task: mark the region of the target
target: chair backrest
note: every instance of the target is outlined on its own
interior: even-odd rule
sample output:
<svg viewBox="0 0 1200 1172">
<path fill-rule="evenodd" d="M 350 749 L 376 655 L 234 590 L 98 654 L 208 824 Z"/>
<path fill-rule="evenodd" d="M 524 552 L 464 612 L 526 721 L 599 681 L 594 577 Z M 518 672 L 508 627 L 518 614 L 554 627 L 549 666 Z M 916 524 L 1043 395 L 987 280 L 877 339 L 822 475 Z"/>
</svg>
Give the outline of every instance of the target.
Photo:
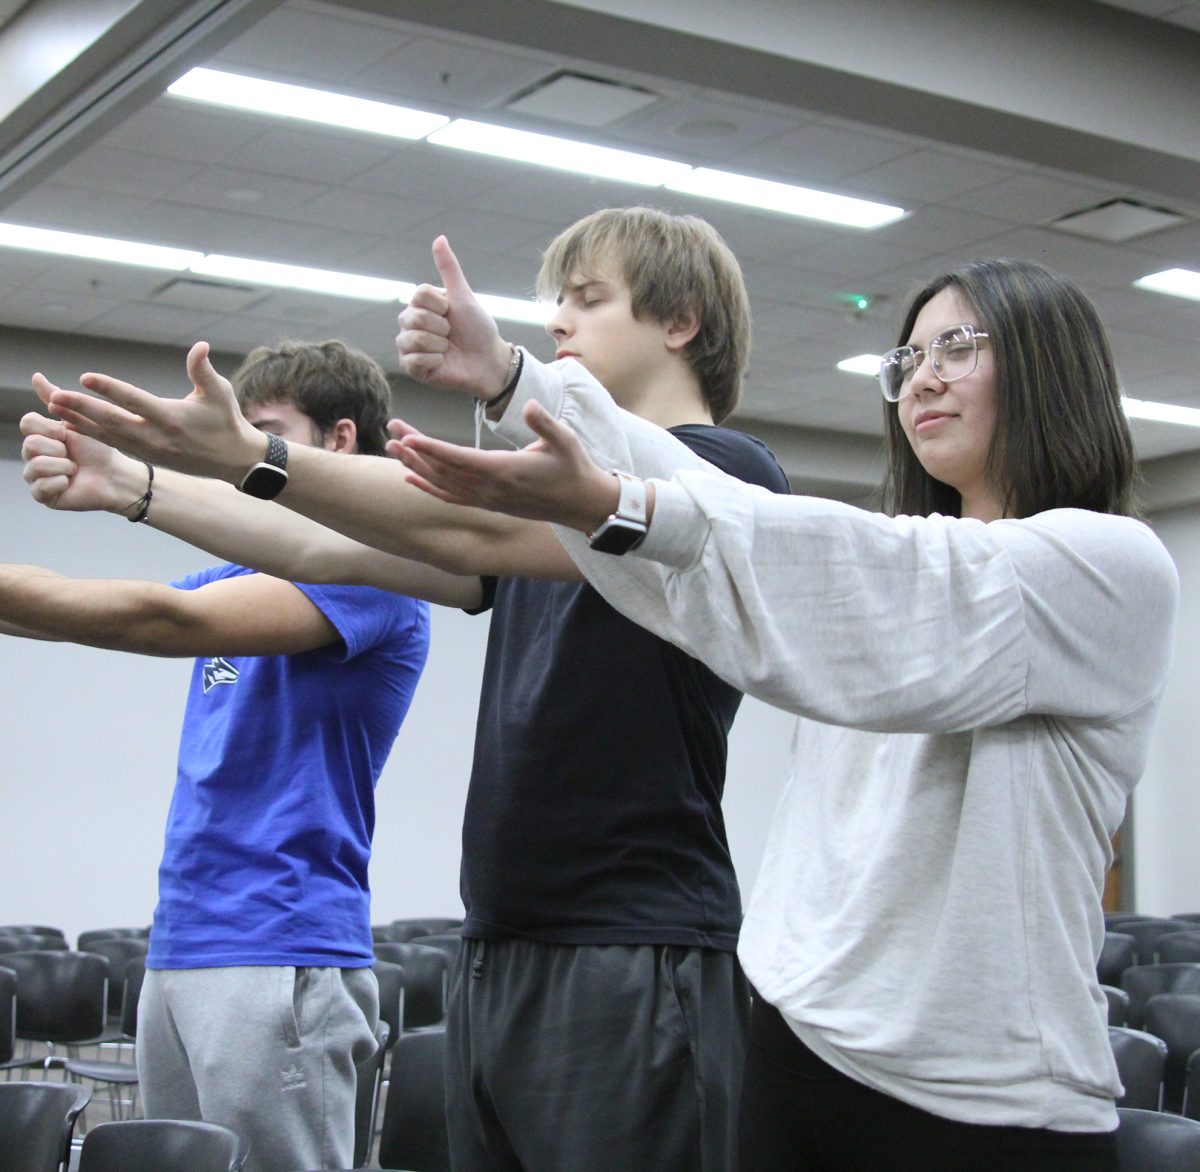
<svg viewBox="0 0 1200 1172">
<path fill-rule="evenodd" d="M 1122 1172 L 1193 1172 L 1200 1167 L 1200 1122 L 1167 1113 L 1118 1107 L 1119 1124 L 1117 1133 L 1118 1165 Z"/>
<path fill-rule="evenodd" d="M 219 1125 L 190 1121 L 137 1119 L 103 1123 L 90 1128 L 84 1140 L 80 1155 L 79 1172 L 165 1172 L 169 1170 L 192 1172 L 239 1172 L 248 1153 L 235 1131 Z"/>
<path fill-rule="evenodd" d="M 95 1037 L 104 1030 L 107 1005 L 108 965 L 104 958 L 93 954 L 68 951 L 34 951 L 5 954 L 3 966 L 15 971 L 17 980 L 16 1034 L 19 1038 L 56 1044 L 79 1043 Z"/>
<path fill-rule="evenodd" d="M 1137 964 L 1142 965 L 1157 963 L 1157 946 L 1159 938 L 1167 934 L 1187 930 L 1190 926 L 1187 922 L 1168 918 L 1154 918 L 1122 924 L 1120 931 L 1124 934 L 1133 936 L 1137 942 Z"/>
<path fill-rule="evenodd" d="M 1164 1109 L 1178 1113 L 1183 1106 L 1186 1067 L 1190 1056 L 1200 1048 L 1200 993 L 1166 993 L 1152 996 L 1145 1005 L 1145 1030 L 1164 1040 L 1167 1048 L 1167 1058 L 1164 1076 Z"/>
<path fill-rule="evenodd" d="M 89 930 L 79 933 L 76 944 L 77 951 L 87 951 L 90 943 L 96 940 L 126 937 L 131 938 L 148 938 L 150 930 L 148 927 L 115 927 Z"/>
<path fill-rule="evenodd" d="M 458 933 L 440 933 L 416 938 L 413 942 L 425 947 L 434 947 L 444 952 L 447 956 L 449 966 L 452 970 L 458 957 L 462 944 L 462 936 Z"/>
<path fill-rule="evenodd" d="M 16 974 L 13 970 L 0 967 L 0 1063 L 5 1063 L 11 1060 L 15 1052 L 16 1032 Z"/>
<path fill-rule="evenodd" d="M 1100 983 L 1110 985 L 1119 985 L 1121 972 L 1137 963 L 1137 943 L 1134 937 L 1123 932 L 1110 930 L 1105 932 L 1102 948 L 1097 964 L 1097 975 Z"/>
<path fill-rule="evenodd" d="M 1167 1057 L 1167 1046 L 1163 1040 L 1141 1030 L 1110 1026 L 1108 1030 L 1110 1042 L 1125 1094 L 1117 1100 L 1117 1105 L 1156 1111 L 1161 1109 L 1164 1074 Z"/>
<path fill-rule="evenodd" d="M 1120 925 L 1127 923 L 1140 922 L 1161 917 L 1154 916 L 1142 913 L 1124 912 L 1105 912 L 1104 919 L 1106 930 L 1121 930 Z"/>
<path fill-rule="evenodd" d="M 370 1154 L 374 1133 L 374 1126 L 390 1031 L 388 1023 L 381 1019 L 376 1029 L 376 1049 L 370 1057 L 356 1064 L 355 1136 L 353 1166 L 358 1168 L 366 1166 Z"/>
<path fill-rule="evenodd" d="M 53 926 L 30 924 L 22 925 L 6 925 L 0 926 L 0 935 L 9 935 L 13 934 L 26 935 L 55 936 L 65 939 L 65 933 L 60 929 Z"/>
<path fill-rule="evenodd" d="M 1183 913 L 1173 913 L 1170 918 L 1182 921 L 1189 922 L 1196 924 L 1200 924 L 1200 912 L 1187 912 Z"/>
<path fill-rule="evenodd" d="M 145 957 L 136 957 L 125 963 L 121 1017 L 121 1032 L 131 1038 L 136 1037 L 137 1025 L 138 1004 L 145 974 Z"/>
<path fill-rule="evenodd" d="M 449 961 L 446 954 L 437 948 L 427 947 L 417 942 L 385 942 L 374 944 L 376 958 L 402 965 L 405 971 L 403 1028 L 407 1030 L 441 1024 L 445 1019 Z"/>
<path fill-rule="evenodd" d="M 1131 1027 L 1142 1028 L 1145 1006 L 1151 997 L 1161 993 L 1174 992 L 1200 992 L 1200 963 L 1171 963 L 1135 966 L 1124 971 L 1121 975 L 1119 985 L 1129 994 L 1128 1023 Z"/>
<path fill-rule="evenodd" d="M 442 917 L 416 917 L 393 920 L 388 926 L 387 940 L 397 943 L 419 938 L 425 935 L 441 934 L 461 929 L 463 922 L 462 918 Z"/>
<path fill-rule="evenodd" d="M 1200 926 L 1194 930 L 1178 931 L 1160 936 L 1157 942 L 1158 963 L 1200 962 Z"/>
<path fill-rule="evenodd" d="M 1117 987 L 1102 984 L 1101 989 L 1105 996 L 1107 1003 L 1107 1024 L 1111 1026 L 1125 1026 L 1128 1011 L 1129 997 L 1125 991 Z"/>
<path fill-rule="evenodd" d="M 1200 1051 L 1191 1055 L 1187 1063 L 1185 1079 L 1185 1093 L 1182 1112 L 1186 1117 L 1200 1121 Z"/>
<path fill-rule="evenodd" d="M 392 1049 L 391 1067 L 379 1149 L 379 1167 L 387 1169 L 403 1168 L 415 1172 L 450 1172 L 446 1119 L 445 1084 L 445 1030 L 427 1030 L 402 1036 Z"/>
<path fill-rule="evenodd" d="M 404 1016 L 405 984 L 406 974 L 402 965 L 377 958 L 373 966 L 379 987 L 380 1019 L 389 1025 L 389 1048 L 394 1045 L 403 1032 Z"/>
<path fill-rule="evenodd" d="M 76 1083 L 40 1082 L 0 1082 L 0 1172 L 55 1172 L 70 1159 L 70 1142 L 76 1118 L 90 1099 L 90 1091 Z"/>
<path fill-rule="evenodd" d="M 61 951 L 69 950 L 69 945 L 63 936 L 52 934 L 24 933 L 9 932 L 0 936 L 0 954 L 15 952 L 56 950 Z"/>
<path fill-rule="evenodd" d="M 124 976 L 127 963 L 132 959 L 147 956 L 149 939 L 145 937 L 123 936 L 92 939 L 83 951 L 104 957 L 109 967 L 109 987 L 108 1008 L 110 1013 L 115 1015 L 121 1012 L 124 993 Z"/>
</svg>

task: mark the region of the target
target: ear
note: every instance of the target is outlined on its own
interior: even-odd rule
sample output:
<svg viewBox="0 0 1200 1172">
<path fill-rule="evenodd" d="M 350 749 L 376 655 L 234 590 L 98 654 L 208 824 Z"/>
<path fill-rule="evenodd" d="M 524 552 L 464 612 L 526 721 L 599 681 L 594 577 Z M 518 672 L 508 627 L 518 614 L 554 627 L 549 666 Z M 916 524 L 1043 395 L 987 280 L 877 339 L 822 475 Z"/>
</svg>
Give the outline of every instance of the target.
<svg viewBox="0 0 1200 1172">
<path fill-rule="evenodd" d="M 672 322 L 668 323 L 665 337 L 667 348 L 674 351 L 680 351 L 692 341 L 699 331 L 700 323 L 698 315 L 694 308 L 688 308 L 680 313 Z"/>
<path fill-rule="evenodd" d="M 357 428 L 355 422 L 347 417 L 338 420 L 326 435 L 326 446 L 328 450 L 340 453 L 353 454 L 357 452 Z"/>
</svg>

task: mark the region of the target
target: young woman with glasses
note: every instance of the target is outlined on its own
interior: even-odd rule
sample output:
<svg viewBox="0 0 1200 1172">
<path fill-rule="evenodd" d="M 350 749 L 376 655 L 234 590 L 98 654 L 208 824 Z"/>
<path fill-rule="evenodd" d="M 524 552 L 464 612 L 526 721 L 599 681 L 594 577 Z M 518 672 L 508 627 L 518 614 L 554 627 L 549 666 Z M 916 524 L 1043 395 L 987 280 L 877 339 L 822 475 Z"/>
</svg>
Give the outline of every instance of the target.
<svg viewBox="0 0 1200 1172">
<path fill-rule="evenodd" d="M 498 430 L 529 446 L 518 452 L 472 452 L 410 434 L 397 447 L 416 480 L 446 498 L 552 520 L 585 574 L 618 609 L 689 651 L 741 689 L 798 714 L 793 760 L 742 930 L 739 954 L 757 993 L 743 1100 L 741 1165 L 748 1170 L 909 1168 L 1046 1170 L 1114 1169 L 1117 1080 L 1095 968 L 1103 933 L 1101 894 L 1113 834 L 1144 765 L 1171 654 L 1179 583 L 1169 555 L 1130 505 L 1135 464 L 1109 347 L 1093 306 L 1072 283 L 1034 264 L 991 259 L 945 274 L 914 297 L 895 348 L 881 360 L 888 459 L 885 514 L 807 497 L 780 498 L 700 469 L 646 482 L 647 535 L 627 557 L 593 551 L 585 536 L 629 504 L 611 469 L 629 472 L 670 458 L 672 438 L 618 411 L 598 387 L 564 395 L 554 371 L 531 362 Z M 416 301 L 401 337 L 432 381 L 428 351 L 459 356 L 462 325 Z M 471 308 L 469 290 L 447 281 L 456 314 Z"/>
</svg>

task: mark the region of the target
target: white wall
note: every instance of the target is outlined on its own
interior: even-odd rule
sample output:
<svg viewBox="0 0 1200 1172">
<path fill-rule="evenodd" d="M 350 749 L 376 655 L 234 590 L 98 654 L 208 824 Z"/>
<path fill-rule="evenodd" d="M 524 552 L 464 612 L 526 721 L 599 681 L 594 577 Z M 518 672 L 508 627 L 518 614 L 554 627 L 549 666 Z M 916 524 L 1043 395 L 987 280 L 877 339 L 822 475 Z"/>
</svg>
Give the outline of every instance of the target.
<svg viewBox="0 0 1200 1172">
<path fill-rule="evenodd" d="M 1200 830 L 1200 746 L 1197 699 L 1200 694 L 1200 508 L 1193 507 L 1166 512 L 1155 519 L 1155 528 L 1175 558 L 1181 580 L 1181 607 L 1173 670 L 1160 713 L 1148 768 L 1135 793 L 1135 897 L 1138 911 L 1163 915 L 1200 910 L 1200 852 L 1197 835 Z"/>
<path fill-rule="evenodd" d="M 0 637 L 0 765 L 5 806 L 0 821 L 0 923 L 32 922 L 59 925 L 72 936 L 86 928 L 148 923 L 154 906 L 156 874 L 189 670 L 189 663 Z M 372 876 L 375 920 L 422 914 L 462 914 L 458 890 L 461 816 L 469 770 L 487 619 L 435 607 L 430 662 L 378 788 L 378 815 Z M 169 579 L 209 563 L 208 556 L 154 531 L 112 516 L 55 514 L 31 502 L 15 461 L 0 459 L 0 561 L 37 563 L 73 576 Z M 768 821 L 783 774 L 791 728 L 790 718 L 755 701 L 746 701 L 732 740 L 727 810 L 732 849 L 746 891 L 756 872 Z"/>
</svg>

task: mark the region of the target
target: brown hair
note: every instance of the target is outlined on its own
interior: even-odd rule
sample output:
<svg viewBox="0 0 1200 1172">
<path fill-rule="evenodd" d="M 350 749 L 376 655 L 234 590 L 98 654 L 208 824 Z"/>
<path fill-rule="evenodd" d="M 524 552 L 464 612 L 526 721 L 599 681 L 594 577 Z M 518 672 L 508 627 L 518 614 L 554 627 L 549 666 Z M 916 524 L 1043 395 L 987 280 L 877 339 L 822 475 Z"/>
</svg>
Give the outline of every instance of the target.
<svg viewBox="0 0 1200 1172">
<path fill-rule="evenodd" d="M 738 405 L 750 347 L 750 309 L 742 273 L 736 258 L 715 229 L 702 218 L 645 207 L 602 209 L 580 220 L 560 234 L 545 251 L 536 284 L 539 297 L 556 299 L 566 285 L 607 262 L 615 264 L 630 290 L 633 315 L 668 323 L 694 311 L 700 329 L 683 351 L 699 381 L 702 394 L 716 422 L 722 422 Z"/>
<path fill-rule="evenodd" d="M 260 346 L 249 352 L 231 379 L 241 408 L 281 401 L 290 403 L 310 419 L 323 437 L 340 419 L 349 418 L 356 424 L 358 453 L 373 455 L 385 455 L 386 423 L 391 412 L 390 388 L 381 366 L 368 356 L 336 339 L 315 343 L 284 341 L 272 346 Z"/>
</svg>

